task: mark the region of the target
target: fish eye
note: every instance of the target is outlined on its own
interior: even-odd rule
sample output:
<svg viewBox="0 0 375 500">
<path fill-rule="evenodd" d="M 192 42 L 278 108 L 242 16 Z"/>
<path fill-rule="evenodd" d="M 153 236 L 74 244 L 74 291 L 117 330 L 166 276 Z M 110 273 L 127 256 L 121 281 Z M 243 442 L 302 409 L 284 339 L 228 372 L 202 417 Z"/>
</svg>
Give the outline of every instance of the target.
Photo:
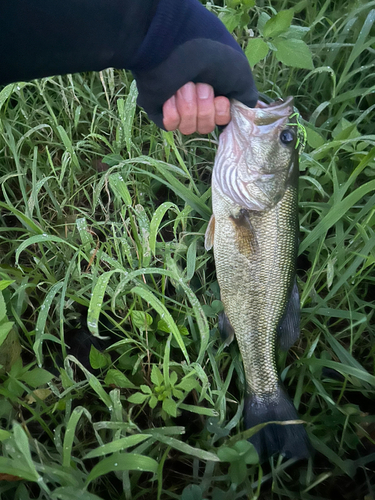
<svg viewBox="0 0 375 500">
<path fill-rule="evenodd" d="M 294 141 L 295 137 L 294 133 L 292 130 L 288 129 L 284 129 L 280 134 L 280 140 L 284 145 L 288 145 L 292 143 Z"/>
</svg>

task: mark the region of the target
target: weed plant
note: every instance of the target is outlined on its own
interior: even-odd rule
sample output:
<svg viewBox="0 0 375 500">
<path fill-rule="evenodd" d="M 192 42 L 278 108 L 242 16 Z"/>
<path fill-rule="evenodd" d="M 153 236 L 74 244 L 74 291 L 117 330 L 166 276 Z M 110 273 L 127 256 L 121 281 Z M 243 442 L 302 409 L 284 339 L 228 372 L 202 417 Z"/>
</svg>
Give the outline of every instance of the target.
<svg viewBox="0 0 375 500">
<path fill-rule="evenodd" d="M 375 104 L 375 1 L 259 1 L 256 6 L 250 1 L 228 0 L 226 4 L 211 1 L 207 7 L 220 15 L 245 49 L 252 44 L 257 60 L 253 71 L 260 91 L 269 100 L 293 94 L 307 130 L 307 144 L 300 162 L 300 252 L 298 276 L 302 310 L 300 339 L 287 355 L 280 353 L 278 361 L 283 380 L 307 428 L 315 453 L 309 461 L 298 464 L 275 457 L 261 466 L 242 426 L 243 370 L 237 346 L 224 347 L 218 334 L 217 315 L 222 309 L 212 254 L 204 251 L 204 234 L 210 214 L 210 179 L 218 135 L 185 137 L 159 130 L 136 105 L 136 86 L 127 72 L 109 69 L 98 74 L 68 75 L 8 86 L 0 90 L 0 276 L 0 379 L 0 499 L 9 500 L 177 499 L 188 500 L 282 499 L 374 499 L 375 427 L 374 376 L 375 150 L 373 115 Z"/>
</svg>

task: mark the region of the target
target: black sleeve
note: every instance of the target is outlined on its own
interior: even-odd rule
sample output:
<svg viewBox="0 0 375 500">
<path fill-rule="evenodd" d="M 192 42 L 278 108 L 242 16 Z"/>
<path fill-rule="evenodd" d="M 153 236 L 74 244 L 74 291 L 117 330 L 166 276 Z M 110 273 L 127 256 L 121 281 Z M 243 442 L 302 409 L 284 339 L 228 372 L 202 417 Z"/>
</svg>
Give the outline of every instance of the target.
<svg viewBox="0 0 375 500">
<path fill-rule="evenodd" d="M 257 99 L 257 92 L 248 61 L 240 47 L 219 19 L 196 0 L 0 0 L 0 84 L 60 74 L 88 71 L 97 71 L 110 67 L 130 69 L 136 78 L 139 92 L 139 103 L 158 126 L 163 127 L 162 112 L 163 103 L 188 81 L 208 83 L 213 86 L 216 94 L 234 98 L 249 106 L 255 106 Z"/>
<path fill-rule="evenodd" d="M 137 57 L 130 68 L 136 77 L 139 94 L 138 103 L 145 108 L 151 120 L 163 128 L 162 106 L 164 102 L 188 81 L 208 83 L 213 86 L 216 95 L 221 95 L 238 100 L 250 107 L 254 107 L 257 101 L 258 94 L 248 61 L 241 48 L 219 19 L 205 8 L 198 0 L 160 0 L 145 38 L 138 51 Z"/>
<path fill-rule="evenodd" d="M 88 71 L 97 71 L 112 66 L 124 68 L 130 67 L 140 45 L 144 40 L 159 0 L 1 0 L 0 7 L 0 84 L 61 74 Z"/>
</svg>

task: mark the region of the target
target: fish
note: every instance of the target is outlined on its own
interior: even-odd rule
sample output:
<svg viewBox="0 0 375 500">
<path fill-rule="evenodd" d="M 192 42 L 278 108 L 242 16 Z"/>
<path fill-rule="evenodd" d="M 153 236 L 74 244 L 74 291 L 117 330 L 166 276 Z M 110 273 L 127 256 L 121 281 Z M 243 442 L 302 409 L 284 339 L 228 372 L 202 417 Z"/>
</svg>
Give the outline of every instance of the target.
<svg viewBox="0 0 375 500">
<path fill-rule="evenodd" d="M 298 420 L 297 412 L 279 378 L 276 363 L 276 347 L 286 350 L 299 338 L 299 319 L 300 311 L 299 296 L 296 280 L 296 262 L 298 247 L 298 179 L 299 175 L 298 156 L 300 134 L 291 96 L 284 101 L 277 101 L 268 105 L 259 100 L 255 108 L 249 108 L 236 100 L 231 101 L 231 121 L 221 134 L 212 175 L 212 215 L 205 234 L 205 247 L 207 251 L 213 248 L 217 276 L 225 315 L 218 321 L 228 334 L 228 343 L 235 336 L 242 356 L 246 382 L 246 394 L 244 404 L 244 422 L 246 430 L 265 422 Z M 310 456 L 310 446 L 305 427 L 300 423 L 284 425 L 271 423 L 262 428 L 250 438 L 262 461 L 278 453 L 287 458 L 304 459 Z"/>
</svg>

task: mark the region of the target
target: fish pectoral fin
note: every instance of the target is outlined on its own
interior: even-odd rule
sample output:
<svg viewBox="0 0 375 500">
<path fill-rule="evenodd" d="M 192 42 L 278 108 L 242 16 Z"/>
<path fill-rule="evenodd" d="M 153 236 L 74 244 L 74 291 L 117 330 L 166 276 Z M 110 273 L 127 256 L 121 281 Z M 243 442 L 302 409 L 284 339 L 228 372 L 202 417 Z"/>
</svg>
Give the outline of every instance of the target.
<svg viewBox="0 0 375 500">
<path fill-rule="evenodd" d="M 213 215 L 212 214 L 208 224 L 205 235 L 205 247 L 206 251 L 208 251 L 213 247 L 214 243 L 215 223 L 215 216 Z"/>
<path fill-rule="evenodd" d="M 300 302 L 297 284 L 295 280 L 285 312 L 278 328 L 278 342 L 280 349 L 286 351 L 296 342 L 299 337 L 300 331 Z"/>
<path fill-rule="evenodd" d="M 235 227 L 236 233 L 236 240 L 239 252 L 244 255 L 249 256 L 254 253 L 255 253 L 258 248 L 258 243 L 254 228 L 252 224 L 247 209 L 241 209 L 237 215 L 231 215 L 230 218 L 233 223 Z"/>
<path fill-rule="evenodd" d="M 234 329 L 229 320 L 228 316 L 223 312 L 221 312 L 218 316 L 218 327 L 220 334 L 222 340 L 224 344 L 228 346 L 234 339 L 235 334 Z"/>
</svg>

